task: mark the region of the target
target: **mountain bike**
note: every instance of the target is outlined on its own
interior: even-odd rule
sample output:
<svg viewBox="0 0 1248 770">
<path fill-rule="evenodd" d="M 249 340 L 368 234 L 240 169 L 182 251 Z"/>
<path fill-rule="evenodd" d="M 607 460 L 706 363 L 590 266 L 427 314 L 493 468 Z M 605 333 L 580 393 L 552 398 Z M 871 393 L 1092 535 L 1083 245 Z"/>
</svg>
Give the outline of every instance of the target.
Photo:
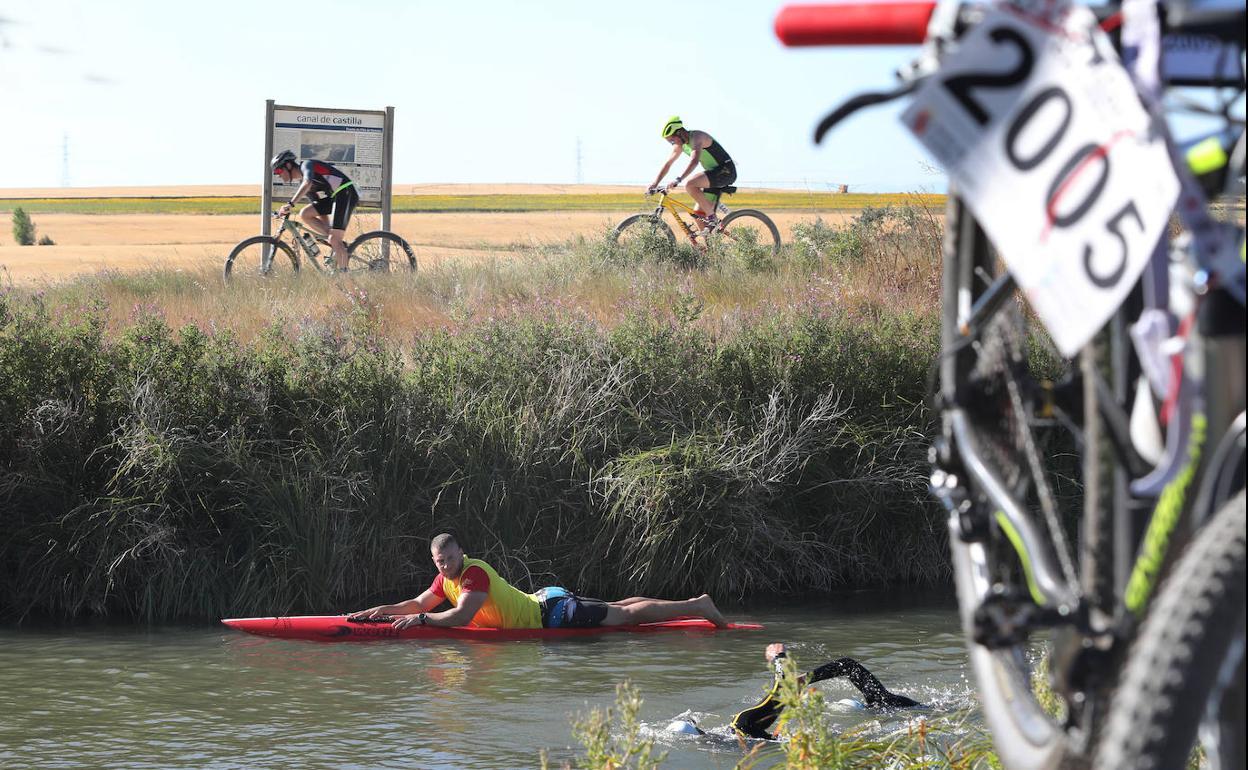
<svg viewBox="0 0 1248 770">
<path fill-rule="evenodd" d="M 819 122 L 816 141 L 857 109 L 906 97 L 902 120 L 951 174 L 943 254 L 940 352 L 933 401 L 941 426 L 931 450 L 931 490 L 946 512 L 960 614 L 983 711 L 1001 762 L 1007 768 L 1182 768 L 1198 742 L 1211 768 L 1245 767 L 1245 322 L 1244 227 L 1212 218 L 1206 193 L 1243 201 L 1245 123 L 1232 107 L 1243 99 L 1244 6 L 1171 3 L 1162 18 L 1148 1 L 1092 10 L 1056 3 L 993 6 L 921 3 L 786 7 L 776 19 L 777 35 L 789 45 L 923 44 L 919 58 L 901 71 L 894 90 L 855 96 Z M 1161 95 L 1173 85 L 1235 91 L 1235 97 L 1206 110 L 1222 126 L 1186 148 L 1171 139 Z M 1047 642 L 1050 686 L 1063 702 L 1061 715 L 1048 714 L 1033 691 L 1035 646 Z M 1208 51 L 1204 64 L 1147 54 L 1164 48 Z M 1169 240 L 1171 211 L 1184 232 Z M 1128 69 L 1118 59 L 1122 47 L 1133 55 Z"/>
<path fill-rule="evenodd" d="M 732 211 L 722 218 L 714 228 L 706 228 L 705 220 L 695 214 L 695 209 L 671 196 L 665 189 L 659 188 L 653 191 L 660 196 L 654 211 L 629 216 L 614 227 L 611 241 L 622 246 L 637 242 L 651 243 L 657 240 L 675 248 L 676 239 L 672 229 L 663 219 L 664 212 L 668 213 L 696 249 L 703 254 L 717 246 L 737 245 L 760 248 L 773 257 L 778 253 L 781 241 L 777 227 L 763 212 L 753 209 L 741 209 Z M 718 206 L 720 196 L 733 194 L 738 190 L 735 186 L 705 188 L 704 192 L 713 206 Z M 689 217 L 689 221 L 682 217 L 682 213 Z"/>
<path fill-rule="evenodd" d="M 278 225 L 276 234 L 252 236 L 238 243 L 229 254 L 224 264 L 224 276 L 227 280 L 239 272 L 247 272 L 267 276 L 288 269 L 297 275 L 303 262 L 311 264 L 317 272 L 328 272 L 334 270 L 335 262 L 328 239 L 287 216 L 274 213 L 273 217 Z M 349 269 L 388 272 L 415 272 L 417 263 L 415 253 L 408 243 L 398 235 L 384 230 L 377 230 L 364 233 L 352 240 L 347 247 L 349 258 Z"/>
</svg>

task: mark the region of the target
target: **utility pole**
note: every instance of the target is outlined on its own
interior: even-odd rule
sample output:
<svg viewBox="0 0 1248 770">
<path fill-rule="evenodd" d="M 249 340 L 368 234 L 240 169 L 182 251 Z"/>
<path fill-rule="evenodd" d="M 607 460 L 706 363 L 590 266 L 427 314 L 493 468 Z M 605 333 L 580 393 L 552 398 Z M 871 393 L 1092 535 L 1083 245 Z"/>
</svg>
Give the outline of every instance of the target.
<svg viewBox="0 0 1248 770">
<path fill-rule="evenodd" d="M 70 187 L 69 157 L 68 138 L 67 133 L 63 133 L 62 154 L 62 164 L 61 187 Z"/>
<path fill-rule="evenodd" d="M 578 185 L 583 183 L 582 162 L 582 142 L 580 137 L 578 135 L 576 142 L 576 182 Z"/>
</svg>

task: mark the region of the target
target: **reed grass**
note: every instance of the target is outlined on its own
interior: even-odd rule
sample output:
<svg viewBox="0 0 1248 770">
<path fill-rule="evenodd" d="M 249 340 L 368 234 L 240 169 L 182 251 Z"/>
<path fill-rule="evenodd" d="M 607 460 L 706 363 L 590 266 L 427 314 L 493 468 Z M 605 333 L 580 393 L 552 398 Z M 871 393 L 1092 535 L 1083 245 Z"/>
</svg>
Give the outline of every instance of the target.
<svg viewBox="0 0 1248 770">
<path fill-rule="evenodd" d="M 427 538 L 448 527 L 522 589 L 557 583 L 587 594 L 685 596 L 709 591 L 721 599 L 844 586 L 942 582 L 949 576 L 940 515 L 924 494 L 928 375 L 937 337 L 934 296 L 938 231 L 921 213 L 869 213 L 843 231 L 812 222 L 807 242 L 763 266 L 728 252 L 694 271 L 658 255 L 620 254 L 603 238 L 535 248 L 525 260 L 447 265 L 412 276 L 360 276 L 342 284 L 315 278 L 220 282 L 215 276 L 176 272 L 99 276 L 62 285 L 0 291 L 0 597 L 0 613 L 14 617 L 107 615 L 155 620 L 343 610 L 416 594 L 432 576 Z"/>
</svg>

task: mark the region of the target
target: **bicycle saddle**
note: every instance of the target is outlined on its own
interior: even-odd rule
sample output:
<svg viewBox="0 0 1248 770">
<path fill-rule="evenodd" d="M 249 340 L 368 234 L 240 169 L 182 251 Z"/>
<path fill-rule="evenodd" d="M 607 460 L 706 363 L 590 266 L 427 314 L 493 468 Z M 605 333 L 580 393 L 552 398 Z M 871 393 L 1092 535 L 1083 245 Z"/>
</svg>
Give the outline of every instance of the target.
<svg viewBox="0 0 1248 770">
<path fill-rule="evenodd" d="M 738 188 L 734 186 L 725 186 L 723 187 L 716 187 L 704 188 L 704 193 L 717 194 L 730 195 L 736 192 Z"/>
</svg>

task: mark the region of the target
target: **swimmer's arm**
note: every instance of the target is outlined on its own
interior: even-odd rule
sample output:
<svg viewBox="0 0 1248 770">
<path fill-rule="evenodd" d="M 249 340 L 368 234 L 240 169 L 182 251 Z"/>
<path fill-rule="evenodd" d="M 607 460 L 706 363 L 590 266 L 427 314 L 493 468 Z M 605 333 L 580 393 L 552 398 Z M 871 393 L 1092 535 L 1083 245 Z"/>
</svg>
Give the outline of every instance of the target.
<svg viewBox="0 0 1248 770">
<path fill-rule="evenodd" d="M 765 655 L 773 667 L 774 678 L 771 688 L 759 703 L 739 713 L 733 718 L 732 727 L 742 736 L 758 739 L 771 740 L 775 738 L 768 732 L 783 710 L 783 705 L 780 700 L 780 690 L 785 675 L 783 662 L 785 658 L 784 644 L 772 644 L 767 649 Z"/>
</svg>

